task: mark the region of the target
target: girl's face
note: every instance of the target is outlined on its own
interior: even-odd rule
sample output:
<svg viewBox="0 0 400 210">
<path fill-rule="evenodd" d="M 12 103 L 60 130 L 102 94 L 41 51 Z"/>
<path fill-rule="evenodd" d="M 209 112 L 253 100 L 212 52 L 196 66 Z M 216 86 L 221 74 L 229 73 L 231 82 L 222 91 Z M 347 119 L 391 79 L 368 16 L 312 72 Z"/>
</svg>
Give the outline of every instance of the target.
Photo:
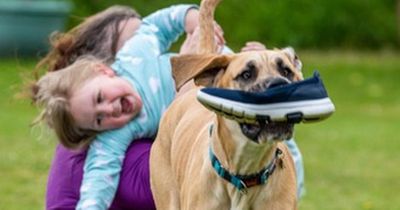
<svg viewBox="0 0 400 210">
<path fill-rule="evenodd" d="M 72 96 L 70 99 L 70 103 L 71 113 L 76 122 L 78 127 L 85 129 L 100 131 L 118 128 L 122 127 L 136 116 L 137 116 L 142 107 L 142 102 L 140 96 L 129 82 L 115 75 L 114 71 L 105 65 L 100 65 L 97 70 L 101 72 L 95 77 L 87 81 L 78 89 L 72 92 Z"/>
</svg>

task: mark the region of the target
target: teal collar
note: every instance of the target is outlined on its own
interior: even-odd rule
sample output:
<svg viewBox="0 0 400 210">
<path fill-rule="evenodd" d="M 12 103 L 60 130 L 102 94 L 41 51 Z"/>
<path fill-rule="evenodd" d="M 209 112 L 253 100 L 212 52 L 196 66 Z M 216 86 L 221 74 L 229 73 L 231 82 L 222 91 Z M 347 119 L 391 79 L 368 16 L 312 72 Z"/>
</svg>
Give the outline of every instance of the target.
<svg viewBox="0 0 400 210">
<path fill-rule="evenodd" d="M 274 157 L 268 165 L 257 173 L 248 175 L 243 175 L 233 174 L 224 168 L 213 152 L 211 146 L 210 146 L 209 150 L 209 154 L 212 166 L 218 175 L 235 186 L 237 189 L 243 193 L 247 193 L 247 188 L 259 185 L 265 184 L 268 180 L 268 179 L 273 173 L 275 169 L 278 162 L 282 156 L 282 151 L 278 148 L 276 149 Z M 211 131 L 212 127 L 210 130 Z"/>
</svg>

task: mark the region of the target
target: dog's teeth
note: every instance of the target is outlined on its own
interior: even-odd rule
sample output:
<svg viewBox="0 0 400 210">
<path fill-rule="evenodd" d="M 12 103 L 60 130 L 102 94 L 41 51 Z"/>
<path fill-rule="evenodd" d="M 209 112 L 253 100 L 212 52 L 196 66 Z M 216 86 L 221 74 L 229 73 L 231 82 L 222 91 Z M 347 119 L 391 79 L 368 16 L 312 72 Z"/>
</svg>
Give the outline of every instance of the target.
<svg viewBox="0 0 400 210">
<path fill-rule="evenodd" d="M 262 85 L 262 89 L 265 90 L 267 89 L 267 83 L 263 83 Z"/>
</svg>

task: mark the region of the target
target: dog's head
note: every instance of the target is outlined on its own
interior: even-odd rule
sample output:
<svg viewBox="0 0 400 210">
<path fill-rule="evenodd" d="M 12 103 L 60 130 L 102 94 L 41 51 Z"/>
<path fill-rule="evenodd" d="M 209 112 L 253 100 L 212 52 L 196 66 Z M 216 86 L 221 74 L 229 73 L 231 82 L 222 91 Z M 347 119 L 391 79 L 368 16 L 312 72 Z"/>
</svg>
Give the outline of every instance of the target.
<svg viewBox="0 0 400 210">
<path fill-rule="evenodd" d="M 302 64 L 292 48 L 285 48 L 281 49 L 245 52 L 231 55 L 215 55 L 211 54 L 199 55 L 181 55 L 172 59 L 173 74 L 178 88 L 180 88 L 184 83 L 193 78 L 197 85 L 208 86 L 231 89 L 236 89 L 253 92 L 260 92 L 274 86 L 301 80 L 303 79 L 301 71 Z M 239 124 L 241 130 L 244 135 L 250 139 L 258 143 L 274 140 L 281 140 L 291 138 L 293 131 L 293 124 L 278 122 L 268 123 L 264 121 L 260 121 L 251 124 L 243 123 Z"/>
</svg>

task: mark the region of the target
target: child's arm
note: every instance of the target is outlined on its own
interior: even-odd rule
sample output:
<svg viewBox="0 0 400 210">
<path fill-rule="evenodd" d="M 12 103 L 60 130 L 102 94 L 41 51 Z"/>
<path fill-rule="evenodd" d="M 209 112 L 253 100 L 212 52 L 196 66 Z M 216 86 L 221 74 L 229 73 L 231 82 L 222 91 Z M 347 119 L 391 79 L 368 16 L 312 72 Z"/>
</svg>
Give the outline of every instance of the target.
<svg viewBox="0 0 400 210">
<path fill-rule="evenodd" d="M 113 201 L 118 186 L 122 164 L 126 151 L 131 142 L 135 137 L 132 132 L 132 128 L 125 126 L 124 127 L 116 130 L 104 132 L 96 136 L 96 139 L 91 143 L 85 160 L 83 180 L 80 190 L 80 198 L 78 203 L 76 209 L 83 210 L 108 209 Z"/>
<path fill-rule="evenodd" d="M 159 48 L 162 54 L 167 51 L 173 42 L 175 42 L 178 38 L 183 32 L 192 33 L 194 29 L 198 24 L 198 12 L 197 10 L 198 6 L 194 5 L 177 5 L 162 9 L 148 16 L 143 19 L 143 23 L 154 26 L 153 32 L 158 38 Z"/>
</svg>

